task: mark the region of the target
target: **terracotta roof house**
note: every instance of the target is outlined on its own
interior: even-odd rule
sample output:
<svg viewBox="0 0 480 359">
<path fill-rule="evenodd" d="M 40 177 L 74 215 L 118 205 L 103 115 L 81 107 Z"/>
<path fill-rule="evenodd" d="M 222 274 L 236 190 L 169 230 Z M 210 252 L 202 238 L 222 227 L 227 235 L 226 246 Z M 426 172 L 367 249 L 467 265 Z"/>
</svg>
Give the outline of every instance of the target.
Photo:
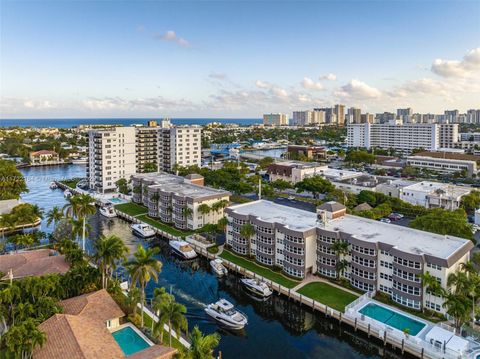
<svg viewBox="0 0 480 359">
<path fill-rule="evenodd" d="M 9 271 L 12 271 L 13 275 L 13 279 L 17 279 L 32 276 L 38 276 L 55 273 L 64 274 L 69 270 L 70 266 L 65 260 L 64 255 L 56 255 L 56 252 L 49 249 L 40 249 L 35 250 L 2 255 L 0 257 L 0 271 L 5 275 L 3 279 L 8 278 Z"/>
<path fill-rule="evenodd" d="M 30 155 L 30 160 L 32 164 L 47 164 L 53 162 L 58 162 L 59 160 L 59 155 L 55 151 L 45 150 L 41 150 L 39 151 L 31 152 Z"/>
<path fill-rule="evenodd" d="M 125 314 L 111 297 L 105 289 L 65 300 L 60 303 L 63 308 L 63 314 L 56 314 L 38 326 L 46 335 L 46 343 L 41 347 L 37 347 L 33 353 L 33 359 L 95 359 L 100 358 L 104 359 L 125 358 L 146 359 L 171 359 L 177 350 L 159 345 L 155 345 L 130 323 L 120 325 L 120 320 Z M 144 348 L 132 353 L 123 351 L 121 339 L 115 337 L 115 333 L 123 330 L 129 330 L 130 334 L 139 338 L 135 338 L 142 342 Z"/>
</svg>

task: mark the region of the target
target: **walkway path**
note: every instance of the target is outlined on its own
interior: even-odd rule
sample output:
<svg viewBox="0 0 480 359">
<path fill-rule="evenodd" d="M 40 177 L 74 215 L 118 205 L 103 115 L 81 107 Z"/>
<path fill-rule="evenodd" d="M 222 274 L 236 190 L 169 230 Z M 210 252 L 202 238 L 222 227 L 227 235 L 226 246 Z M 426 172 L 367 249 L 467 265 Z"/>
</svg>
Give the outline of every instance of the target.
<svg viewBox="0 0 480 359">
<path fill-rule="evenodd" d="M 331 282 L 318 276 L 312 274 L 308 274 L 306 278 L 300 283 L 291 290 L 293 291 L 297 291 L 302 287 L 310 283 L 319 282 L 325 283 L 332 286 L 342 290 L 348 292 L 357 296 L 359 296 L 360 295 L 356 292 L 352 290 L 348 289 L 344 287 Z"/>
</svg>

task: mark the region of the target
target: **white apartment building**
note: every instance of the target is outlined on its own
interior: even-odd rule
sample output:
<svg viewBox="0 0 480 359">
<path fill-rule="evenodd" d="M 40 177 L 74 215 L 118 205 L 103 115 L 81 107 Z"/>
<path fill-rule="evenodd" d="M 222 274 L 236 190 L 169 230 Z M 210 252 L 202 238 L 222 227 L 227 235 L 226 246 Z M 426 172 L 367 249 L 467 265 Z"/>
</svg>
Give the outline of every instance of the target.
<svg viewBox="0 0 480 359">
<path fill-rule="evenodd" d="M 149 173 L 147 174 L 140 174 L 132 176 L 133 190 L 132 202 L 143 204 L 148 207 L 148 214 L 150 217 L 159 218 L 162 222 L 171 223 L 176 227 L 182 229 L 194 230 L 200 228 L 209 223 L 216 224 L 224 215 L 224 208 L 228 205 L 229 201 L 230 193 L 226 191 L 203 186 L 203 177 L 199 175 L 190 175 L 186 177 L 182 177 L 164 173 Z M 209 210 L 204 212 L 202 211 L 202 207 L 208 206 Z"/>
<path fill-rule="evenodd" d="M 136 152 L 135 127 L 110 127 L 110 128 L 90 130 L 88 134 L 89 142 L 88 161 L 86 173 L 90 189 L 103 193 L 114 191 L 117 188 L 115 182 L 122 178 L 127 178 L 136 173 Z"/>
<path fill-rule="evenodd" d="M 455 210 L 459 208 L 462 197 L 469 194 L 472 190 L 470 187 L 458 186 L 451 184 L 435 182 L 423 181 L 402 187 L 399 191 L 399 197 L 400 199 L 413 205 L 417 205 L 429 208 L 441 208 L 449 210 Z"/>
<path fill-rule="evenodd" d="M 179 127 L 163 128 L 158 128 L 158 162 L 159 160 L 158 168 L 159 170 L 168 171 L 172 171 L 175 165 L 186 167 L 195 165 L 200 166 L 201 164 L 201 126 L 177 126 Z"/>
<path fill-rule="evenodd" d="M 440 148 L 454 147 L 458 139 L 458 124 L 402 124 L 399 120 L 391 121 L 387 124 L 372 124 L 368 123 L 358 124 L 349 124 L 347 127 L 347 146 L 351 147 L 376 148 L 374 147 L 386 149 L 393 148 L 400 151 L 409 152 L 413 149 L 418 148 L 423 148 L 429 150 L 436 150 Z"/>
<path fill-rule="evenodd" d="M 268 114 L 264 114 L 263 117 L 263 125 L 280 126 L 287 126 L 289 125 L 288 116 L 287 114 L 279 113 L 272 113 Z"/>
<path fill-rule="evenodd" d="M 312 162 L 286 161 L 278 162 L 272 164 L 267 168 L 267 172 L 269 176 L 269 180 L 272 182 L 278 180 L 284 180 L 293 184 L 301 181 L 305 178 L 313 176 L 318 175 L 328 167 L 323 164 Z"/>
<path fill-rule="evenodd" d="M 132 174 L 144 172 L 146 163 L 154 163 L 159 171 L 172 171 L 175 165 L 186 166 L 201 165 L 201 126 L 183 126 L 171 127 L 169 122 L 162 121 L 162 127 L 112 127 L 89 130 L 89 159 L 87 169 L 87 174 L 90 188 L 102 193 L 116 190 L 115 182 L 121 178 L 129 178 Z"/>
<path fill-rule="evenodd" d="M 477 162 L 473 160 L 466 160 L 451 158 L 441 158 L 426 156 L 408 156 L 406 165 L 410 166 L 423 169 L 427 169 L 438 172 L 445 173 L 453 173 L 462 171 L 466 171 L 467 175 L 470 177 L 478 172 L 477 166 Z"/>
<path fill-rule="evenodd" d="M 418 310 L 425 308 L 444 314 L 443 298 L 428 294 L 422 284 L 421 274 L 428 272 L 437 278 L 442 287 L 446 289 L 448 275 L 459 269 L 460 264 L 468 261 L 473 244 L 470 240 L 454 237 L 435 234 L 346 214 L 346 207 L 336 202 L 327 202 L 320 206 L 315 213 L 281 205 L 269 201 L 261 200 L 229 207 L 225 210 L 229 222 L 227 229 L 227 246 L 234 252 L 241 255 L 252 255 L 260 263 L 267 266 L 279 266 L 285 274 L 298 278 L 303 278 L 309 273 L 318 273 L 324 276 L 334 278 L 342 277 L 348 280 L 352 286 L 364 291 L 378 290 L 390 296 L 392 300 L 401 305 Z M 348 246 L 348 253 L 339 257 L 332 248 L 333 244 L 339 241 L 346 242 Z M 256 234 L 250 238 L 245 238 L 240 235 L 241 227 L 247 224 L 253 225 Z M 339 259 L 347 263 L 345 271 L 338 271 L 337 263 Z"/>
</svg>

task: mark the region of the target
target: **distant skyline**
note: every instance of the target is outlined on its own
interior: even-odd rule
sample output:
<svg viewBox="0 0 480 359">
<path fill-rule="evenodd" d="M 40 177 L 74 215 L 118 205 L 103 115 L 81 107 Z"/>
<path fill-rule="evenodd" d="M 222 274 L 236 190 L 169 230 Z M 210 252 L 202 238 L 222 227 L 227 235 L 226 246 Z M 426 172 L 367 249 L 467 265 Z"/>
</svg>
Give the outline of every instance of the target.
<svg viewBox="0 0 480 359">
<path fill-rule="evenodd" d="M 443 113 L 446 109 L 459 109 L 462 113 L 471 108 L 480 108 L 480 1 L 255 1 L 84 1 L 26 1 L 0 0 L 0 118 L 52 118 L 173 117 L 260 118 L 263 113 L 296 111 L 341 103 L 373 113 L 411 106 L 415 112 Z"/>
</svg>

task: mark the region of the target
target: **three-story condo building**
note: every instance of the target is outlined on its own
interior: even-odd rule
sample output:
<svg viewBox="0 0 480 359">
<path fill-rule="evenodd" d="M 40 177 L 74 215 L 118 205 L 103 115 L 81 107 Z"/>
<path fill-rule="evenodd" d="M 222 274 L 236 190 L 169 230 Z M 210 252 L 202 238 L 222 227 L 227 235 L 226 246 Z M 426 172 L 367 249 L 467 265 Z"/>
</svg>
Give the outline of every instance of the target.
<svg viewBox="0 0 480 359">
<path fill-rule="evenodd" d="M 139 174 L 132 176 L 133 190 L 133 202 L 142 204 L 148 207 L 148 215 L 155 218 L 159 218 L 162 222 L 171 223 L 179 229 L 194 230 L 210 223 L 215 224 L 224 216 L 224 208 L 228 205 L 229 201 L 230 193 L 226 191 L 203 186 L 203 177 L 199 175 L 190 175 L 186 177 L 182 177 L 164 173 L 150 173 L 148 174 Z"/>
<path fill-rule="evenodd" d="M 259 262 L 265 265 L 281 267 L 284 273 L 297 278 L 303 278 L 310 272 L 333 278 L 345 278 L 355 287 L 364 291 L 380 291 L 390 295 L 391 299 L 399 304 L 419 310 L 424 307 L 444 314 L 443 299 L 432 294 L 428 294 L 422 284 L 421 274 L 428 272 L 437 278 L 442 287 L 446 289 L 448 275 L 456 271 L 461 263 L 467 262 L 473 245 L 471 241 L 456 237 L 440 235 L 385 223 L 361 217 L 346 214 L 346 207 L 336 202 L 329 202 L 320 206 L 315 213 L 289 207 L 263 200 L 228 207 L 225 211 L 229 222 L 227 229 L 227 243 L 233 252 L 243 255 L 251 254 Z M 255 234 L 248 239 L 241 235 L 242 225 L 251 224 L 255 230 Z M 343 247 L 336 242 L 343 243 Z"/>
</svg>

